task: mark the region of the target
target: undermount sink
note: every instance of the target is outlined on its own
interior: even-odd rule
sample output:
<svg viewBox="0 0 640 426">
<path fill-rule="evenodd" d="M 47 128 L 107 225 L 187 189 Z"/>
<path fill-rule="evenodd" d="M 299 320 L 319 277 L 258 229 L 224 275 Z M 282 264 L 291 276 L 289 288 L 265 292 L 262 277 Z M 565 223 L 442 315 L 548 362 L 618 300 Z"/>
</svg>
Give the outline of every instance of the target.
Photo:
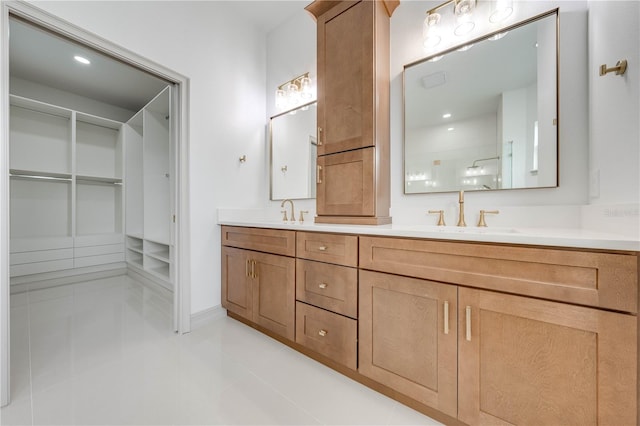
<svg viewBox="0 0 640 426">
<path fill-rule="evenodd" d="M 447 226 L 421 225 L 412 225 L 414 226 L 400 227 L 398 228 L 405 228 L 411 230 L 429 232 L 452 233 L 475 234 L 515 234 L 520 232 L 517 229 L 504 227 L 469 227 Z"/>
</svg>

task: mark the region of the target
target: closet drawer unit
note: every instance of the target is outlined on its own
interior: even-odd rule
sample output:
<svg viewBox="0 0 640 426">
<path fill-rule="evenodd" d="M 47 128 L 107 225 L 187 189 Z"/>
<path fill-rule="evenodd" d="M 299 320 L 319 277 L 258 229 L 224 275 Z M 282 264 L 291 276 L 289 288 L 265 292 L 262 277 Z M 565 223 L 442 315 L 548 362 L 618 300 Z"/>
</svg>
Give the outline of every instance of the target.
<svg viewBox="0 0 640 426">
<path fill-rule="evenodd" d="M 101 255 L 105 254 L 109 254 L 120 253 L 124 252 L 124 244 L 108 244 L 110 245 L 105 245 L 82 247 L 78 247 L 74 248 L 74 253 L 75 257 L 84 257 Z"/>
<path fill-rule="evenodd" d="M 62 259 L 60 260 L 56 260 L 37 262 L 14 265 L 10 265 L 10 276 L 13 277 L 36 274 L 55 271 L 70 269 L 74 267 L 74 259 Z"/>
<path fill-rule="evenodd" d="M 92 256 L 80 257 L 74 259 L 74 267 L 76 268 L 107 264 L 120 262 L 124 262 L 125 258 L 123 252 L 120 253 L 108 254 Z"/>
<path fill-rule="evenodd" d="M 298 232 L 296 245 L 297 247 L 297 257 L 312 260 L 354 267 L 358 267 L 358 237 L 351 235 L 320 233 Z"/>
<path fill-rule="evenodd" d="M 288 256 L 295 257 L 295 232 L 285 230 L 222 226 L 222 245 Z"/>
<path fill-rule="evenodd" d="M 38 262 L 52 261 L 66 259 L 73 259 L 73 249 L 69 248 L 64 249 L 32 251 L 17 253 L 10 253 L 10 266 Z"/>
<path fill-rule="evenodd" d="M 357 366 L 357 321 L 301 302 L 296 302 L 296 342 L 337 362 L 355 370 Z"/>
<path fill-rule="evenodd" d="M 358 309 L 357 305 L 358 295 L 358 269 L 342 266 L 334 265 L 312 261 L 297 259 L 296 266 L 296 299 L 349 317 L 357 319 Z"/>
<path fill-rule="evenodd" d="M 548 248 L 405 239 L 398 238 L 360 237 L 360 268 L 475 287 L 627 312 L 637 313 L 638 257 L 636 253 L 608 253 Z"/>
</svg>

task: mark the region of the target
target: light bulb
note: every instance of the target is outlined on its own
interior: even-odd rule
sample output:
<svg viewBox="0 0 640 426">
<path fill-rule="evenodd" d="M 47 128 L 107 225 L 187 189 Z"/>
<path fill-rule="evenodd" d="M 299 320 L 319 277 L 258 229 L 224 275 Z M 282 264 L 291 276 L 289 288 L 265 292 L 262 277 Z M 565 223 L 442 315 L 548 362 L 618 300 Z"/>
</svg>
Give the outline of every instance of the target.
<svg viewBox="0 0 640 426">
<path fill-rule="evenodd" d="M 276 108 L 280 109 L 284 109 L 285 108 L 287 103 L 286 98 L 286 94 L 284 90 L 280 89 L 278 89 L 277 91 L 276 89 L 275 102 Z"/>
<path fill-rule="evenodd" d="M 433 12 L 428 14 L 428 15 L 424 22 L 423 33 L 423 46 L 428 49 L 436 46 L 441 42 L 441 37 L 438 33 L 438 25 L 440 21 L 441 17 L 438 13 Z"/>
<path fill-rule="evenodd" d="M 305 100 L 309 100 L 312 98 L 311 81 L 309 77 L 304 77 L 300 79 L 300 97 Z"/>
<path fill-rule="evenodd" d="M 501 22 L 505 20 L 512 14 L 513 10 L 513 4 L 512 0 L 495 0 L 492 5 L 492 11 L 488 20 L 493 23 L 497 23 Z"/>
<path fill-rule="evenodd" d="M 456 0 L 454 10 L 455 14 L 457 18 L 457 26 L 454 31 L 455 35 L 459 36 L 467 34 L 473 30 L 475 26 L 475 22 L 473 20 L 472 12 L 475 5 L 475 0 Z"/>
</svg>

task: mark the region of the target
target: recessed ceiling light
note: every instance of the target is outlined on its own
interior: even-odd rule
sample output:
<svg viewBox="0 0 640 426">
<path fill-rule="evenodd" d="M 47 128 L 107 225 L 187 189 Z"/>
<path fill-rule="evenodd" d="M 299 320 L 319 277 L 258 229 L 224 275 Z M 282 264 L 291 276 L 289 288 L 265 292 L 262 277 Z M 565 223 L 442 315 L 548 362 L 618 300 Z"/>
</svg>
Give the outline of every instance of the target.
<svg viewBox="0 0 640 426">
<path fill-rule="evenodd" d="M 442 115 L 442 118 L 447 119 L 445 118 L 450 118 L 451 116 L 451 114 L 450 113 L 446 113 Z"/>
<path fill-rule="evenodd" d="M 77 55 L 73 57 L 76 61 L 86 65 L 89 65 L 91 62 L 87 58 Z"/>
<path fill-rule="evenodd" d="M 454 127 L 450 127 L 446 130 L 451 131 L 455 130 L 454 129 Z"/>
</svg>

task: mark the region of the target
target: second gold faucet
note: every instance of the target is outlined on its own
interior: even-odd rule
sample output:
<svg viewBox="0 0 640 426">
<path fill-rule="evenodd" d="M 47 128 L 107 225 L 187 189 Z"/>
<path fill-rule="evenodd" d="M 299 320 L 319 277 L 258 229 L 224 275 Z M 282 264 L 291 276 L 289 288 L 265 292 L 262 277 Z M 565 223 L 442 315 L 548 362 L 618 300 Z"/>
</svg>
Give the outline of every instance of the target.
<svg viewBox="0 0 640 426">
<path fill-rule="evenodd" d="M 464 191 L 460 189 L 459 194 L 459 203 L 458 201 L 459 207 L 459 217 L 458 221 L 457 226 L 462 227 L 466 227 L 466 225 L 464 215 Z"/>
</svg>

